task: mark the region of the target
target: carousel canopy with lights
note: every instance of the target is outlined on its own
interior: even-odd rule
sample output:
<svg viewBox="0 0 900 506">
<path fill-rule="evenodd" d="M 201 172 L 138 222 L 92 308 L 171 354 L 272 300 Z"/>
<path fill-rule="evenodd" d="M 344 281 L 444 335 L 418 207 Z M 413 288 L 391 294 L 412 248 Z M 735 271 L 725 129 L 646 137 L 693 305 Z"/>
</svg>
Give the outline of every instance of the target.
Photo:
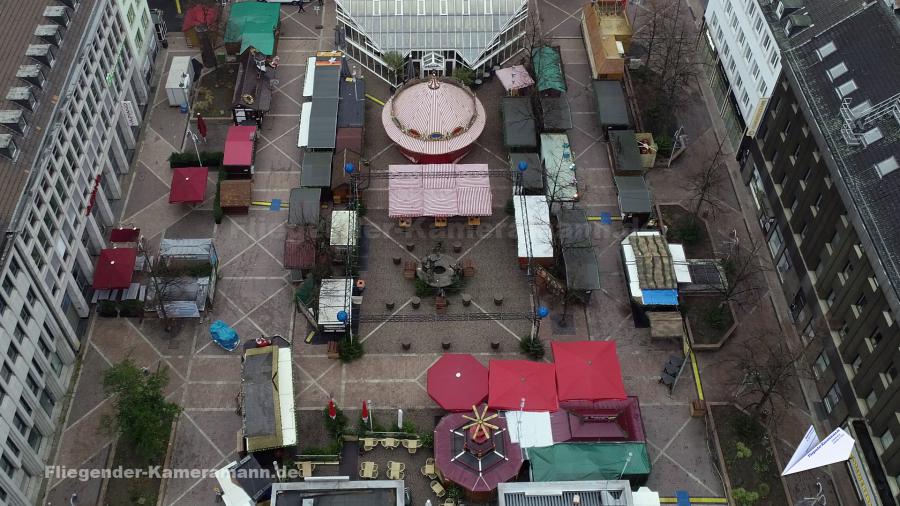
<svg viewBox="0 0 900 506">
<path fill-rule="evenodd" d="M 443 417 L 436 427 L 434 433 L 435 463 L 444 478 L 471 492 L 484 493 L 494 491 L 500 483 L 508 481 L 517 476 L 523 461 L 522 451 L 519 445 L 511 442 L 506 420 L 486 407 L 471 406 L 472 414 L 454 413 Z"/>
<path fill-rule="evenodd" d="M 440 79 L 433 77 L 426 81 L 413 81 L 400 89 L 385 105 L 382 112 L 382 122 L 389 137 L 397 146 L 401 153 L 415 163 L 452 163 L 466 155 L 485 128 L 485 110 L 481 102 L 471 90 L 451 79 Z"/>
</svg>

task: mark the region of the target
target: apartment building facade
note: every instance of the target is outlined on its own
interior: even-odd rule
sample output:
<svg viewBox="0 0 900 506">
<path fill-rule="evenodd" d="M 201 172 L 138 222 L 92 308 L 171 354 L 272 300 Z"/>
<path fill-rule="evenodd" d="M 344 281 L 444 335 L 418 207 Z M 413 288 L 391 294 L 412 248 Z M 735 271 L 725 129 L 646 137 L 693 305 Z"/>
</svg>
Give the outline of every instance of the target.
<svg viewBox="0 0 900 506">
<path fill-rule="evenodd" d="M 900 22 L 891 7 L 882 2 L 852 3 L 835 0 L 808 10 L 800 2 L 777 3 L 761 6 L 784 57 L 784 70 L 775 87 L 754 139 L 748 139 L 739 155 L 744 181 L 750 188 L 759 221 L 789 305 L 791 316 L 801 337 L 818 392 L 814 404 L 820 418 L 831 428 L 843 427 L 858 441 L 846 469 L 860 505 L 896 505 L 900 499 L 900 306 L 900 234 L 900 84 L 900 65 L 895 54 L 900 38 Z M 788 26 L 791 15 L 808 17 L 809 27 L 792 32 Z"/>
<path fill-rule="evenodd" d="M 155 41 L 145 0 L 30 0 L 4 12 L 0 20 L 0 34 L 6 49 L 0 59 L 0 82 L 8 89 L 0 109 L 0 180 L 5 190 L 0 194 L 0 224 L 6 233 L 0 239 L 0 461 L 0 503 L 15 505 L 35 504 L 45 470 L 59 425 L 63 401 L 71 381 L 89 313 L 88 297 L 96 255 L 105 243 L 105 229 L 116 223 L 116 201 L 124 195 L 119 176 L 128 173 L 149 92 L 148 56 L 155 53 Z M 129 15 L 129 4 L 134 10 L 133 20 Z"/>
<path fill-rule="evenodd" d="M 757 0 L 710 0 L 704 14 L 704 54 L 706 59 L 707 81 L 714 94 L 719 113 L 725 123 L 730 144 L 736 151 L 745 136 L 752 138 L 755 134 L 781 70 L 781 56 L 772 28 L 766 21 L 761 7 Z"/>
</svg>

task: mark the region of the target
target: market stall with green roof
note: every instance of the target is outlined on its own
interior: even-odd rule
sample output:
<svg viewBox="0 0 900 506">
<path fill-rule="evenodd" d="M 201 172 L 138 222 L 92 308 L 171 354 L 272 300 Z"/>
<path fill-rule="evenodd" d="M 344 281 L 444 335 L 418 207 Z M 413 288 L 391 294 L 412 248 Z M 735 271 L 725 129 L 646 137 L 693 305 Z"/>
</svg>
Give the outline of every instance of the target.
<svg viewBox="0 0 900 506">
<path fill-rule="evenodd" d="M 230 55 L 243 54 L 249 47 L 253 47 L 267 56 L 273 56 L 277 48 L 277 42 L 280 29 L 280 3 L 243 2 L 232 4 L 224 38 L 226 51 Z"/>
</svg>

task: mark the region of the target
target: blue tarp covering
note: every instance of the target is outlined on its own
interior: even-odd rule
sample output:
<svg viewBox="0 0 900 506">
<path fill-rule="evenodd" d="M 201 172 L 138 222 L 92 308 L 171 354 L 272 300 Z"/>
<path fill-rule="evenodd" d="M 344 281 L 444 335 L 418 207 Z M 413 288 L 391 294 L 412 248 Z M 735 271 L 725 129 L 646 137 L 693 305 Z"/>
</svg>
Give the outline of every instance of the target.
<svg viewBox="0 0 900 506">
<path fill-rule="evenodd" d="M 643 305 L 651 305 L 674 306 L 678 304 L 678 291 L 673 289 L 653 290 L 646 290 L 642 290 Z"/>
<path fill-rule="evenodd" d="M 224 322 L 220 320 L 215 320 L 210 327 L 211 339 L 223 348 L 229 351 L 233 351 L 239 344 L 239 337 L 233 329 Z"/>
</svg>

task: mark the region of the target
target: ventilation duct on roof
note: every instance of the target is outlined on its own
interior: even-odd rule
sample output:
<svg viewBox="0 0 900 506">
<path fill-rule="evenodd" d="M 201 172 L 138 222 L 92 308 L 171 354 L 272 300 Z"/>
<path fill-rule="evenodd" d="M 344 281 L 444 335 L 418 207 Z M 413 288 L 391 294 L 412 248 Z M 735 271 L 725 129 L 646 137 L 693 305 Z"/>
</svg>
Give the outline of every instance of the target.
<svg viewBox="0 0 900 506">
<path fill-rule="evenodd" d="M 0 124 L 15 133 L 24 135 L 27 130 L 27 125 L 24 114 L 22 110 L 2 110 L 0 113 Z"/>
<path fill-rule="evenodd" d="M 18 153 L 18 149 L 11 134 L 0 134 L 0 155 L 12 160 L 16 160 L 15 159 Z"/>
<path fill-rule="evenodd" d="M 61 3 L 65 5 L 74 10 L 76 10 L 80 3 L 80 0 L 59 0 Z"/>
<path fill-rule="evenodd" d="M 33 45 L 29 45 L 26 51 L 26 55 L 36 61 L 48 67 L 52 67 L 55 60 L 55 57 L 53 53 L 52 46 L 48 44 L 37 44 Z"/>
<path fill-rule="evenodd" d="M 67 7 L 63 6 L 48 6 L 43 13 L 44 17 L 63 27 L 67 27 L 71 19 Z"/>
<path fill-rule="evenodd" d="M 14 87 L 10 89 L 6 96 L 6 99 L 17 104 L 18 105 L 27 110 L 33 112 L 37 102 L 37 100 L 32 91 L 32 86 L 25 86 L 23 87 Z"/>
<path fill-rule="evenodd" d="M 776 9 L 776 14 L 778 19 L 782 19 L 786 15 L 790 14 L 795 11 L 803 7 L 803 4 L 801 0 L 782 0 L 777 3 Z"/>
<path fill-rule="evenodd" d="M 34 34 L 45 42 L 54 46 L 59 47 L 65 30 L 59 25 L 39 25 L 35 30 Z"/>
<path fill-rule="evenodd" d="M 21 65 L 16 73 L 16 77 L 40 89 L 42 89 L 46 79 L 40 65 Z"/>
</svg>

